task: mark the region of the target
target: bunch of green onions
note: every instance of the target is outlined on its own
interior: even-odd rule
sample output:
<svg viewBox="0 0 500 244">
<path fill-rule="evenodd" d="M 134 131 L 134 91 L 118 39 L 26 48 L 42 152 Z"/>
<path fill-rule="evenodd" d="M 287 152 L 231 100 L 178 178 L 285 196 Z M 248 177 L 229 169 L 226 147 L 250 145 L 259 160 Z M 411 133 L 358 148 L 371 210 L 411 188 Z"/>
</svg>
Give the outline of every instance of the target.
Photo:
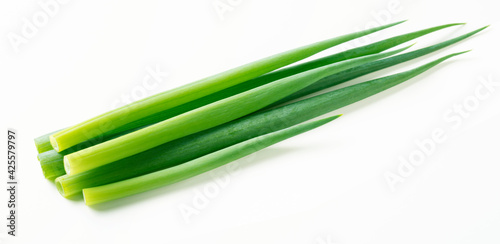
<svg viewBox="0 0 500 244">
<path fill-rule="evenodd" d="M 73 126 L 36 138 L 35 142 L 38 152 L 38 156 L 45 178 L 55 182 L 58 190 L 65 198 L 83 194 L 86 205 L 91 205 L 106 202 L 171 184 L 192 177 L 226 164 L 286 139 L 318 127 L 336 119 L 339 115 L 313 120 L 318 117 L 388 89 L 418 75 L 444 61 L 463 52 L 450 54 L 413 69 L 327 92 L 320 91 L 364 75 L 429 54 L 465 39 L 486 28 L 481 28 L 449 40 L 413 51 L 404 53 L 410 46 L 390 51 L 386 51 L 409 41 L 436 31 L 463 24 L 446 24 L 401 35 L 310 61 L 292 65 L 301 60 L 340 44 L 403 23 L 399 22 L 318 42 L 268 57 L 141 100 L 108 112 Z"/>
</svg>

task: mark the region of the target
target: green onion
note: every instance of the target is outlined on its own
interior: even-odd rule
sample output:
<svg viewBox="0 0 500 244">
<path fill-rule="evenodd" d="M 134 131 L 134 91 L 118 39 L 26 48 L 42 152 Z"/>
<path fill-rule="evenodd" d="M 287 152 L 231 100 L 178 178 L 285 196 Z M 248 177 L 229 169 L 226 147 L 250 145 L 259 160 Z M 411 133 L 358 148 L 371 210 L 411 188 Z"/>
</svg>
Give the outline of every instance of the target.
<svg viewBox="0 0 500 244">
<path fill-rule="evenodd" d="M 61 195 L 68 197 L 83 193 L 86 205 L 93 205 L 121 198 L 178 182 L 221 166 L 291 137 L 318 127 L 340 117 L 336 116 L 311 122 L 307 121 L 386 90 L 410 79 L 463 52 L 450 54 L 410 70 L 360 83 L 300 100 L 292 101 L 369 73 L 417 58 L 461 41 L 483 30 L 487 26 L 446 41 L 411 52 L 390 57 L 410 47 L 388 52 L 384 51 L 421 36 L 446 28 L 464 24 L 458 23 L 437 26 L 393 37 L 367 45 L 302 63 L 289 65 L 337 45 L 404 22 L 394 23 L 322 41 L 274 55 L 141 100 L 105 113 L 73 126 L 36 138 L 35 143 L 43 173 L 47 179 L 54 180 Z"/>
<path fill-rule="evenodd" d="M 338 117 L 334 116 L 329 118 L 299 125 L 251 139 L 223 149 L 180 165 L 145 175 L 101 186 L 84 189 L 83 193 L 86 205 L 92 205 L 102 203 L 132 195 L 175 183 L 192 177 L 216 168 L 238 159 L 262 149 L 278 142 L 322 125 Z M 360 90 L 367 91 L 366 87 L 374 86 L 377 89 L 367 89 L 373 94 L 373 90 L 382 91 L 411 78 L 431 68 L 447 59 L 465 52 L 448 55 L 439 59 L 419 67 L 415 69 L 355 85 L 340 93 L 345 97 L 344 101 L 352 99 L 350 95 L 368 95 L 359 92 Z"/>
<path fill-rule="evenodd" d="M 53 150 L 43 152 L 37 155 L 37 157 L 40 162 L 43 174 L 45 178 L 52 181 L 56 178 L 66 173 L 64 169 L 63 158 L 63 156 Z"/>
<path fill-rule="evenodd" d="M 50 135 L 54 134 L 56 132 L 51 132 L 53 133 L 46 134 L 42 136 L 35 138 L 35 145 L 38 152 L 38 153 L 42 153 L 51 150 L 53 150 L 53 148 L 50 142 L 50 138 L 49 140 Z"/>
<path fill-rule="evenodd" d="M 65 175 L 56 179 L 56 184 L 62 196 L 69 197 L 81 193 L 82 189 L 103 185 L 135 177 L 181 164 L 199 157 L 252 138 L 297 124 L 324 114 L 368 97 L 407 80 L 427 70 L 448 58 L 458 54 L 453 54 L 415 69 L 336 90 L 266 111 L 261 111 L 228 123 L 182 138 L 164 144 L 149 150 L 109 164 L 74 175 Z"/>
<path fill-rule="evenodd" d="M 287 77 L 279 80 L 213 103 L 139 130 L 68 155 L 64 156 L 64 167 L 68 174 L 76 174 L 144 151 L 170 141 L 228 122 L 258 110 L 313 83 L 318 80 L 343 70 L 391 55 L 407 48 L 395 51 L 356 58 L 325 66 Z"/>
<path fill-rule="evenodd" d="M 83 192 L 86 205 L 92 205 L 105 202 L 143 192 L 178 182 L 203 173 L 221 166 L 265 148 L 279 142 L 323 125 L 337 118 L 337 116 L 327 118 L 298 125 L 285 129 L 248 140 L 223 149 L 180 165 L 170 168 L 127 180 L 93 188 L 84 189 Z"/>
<path fill-rule="evenodd" d="M 58 132 L 50 136 L 50 141 L 54 149 L 59 152 L 90 139 L 87 135 L 92 132 L 98 131 L 98 134 L 102 134 L 115 128 L 170 108 L 172 108 L 235 85 L 306 58 L 334 46 L 359 37 L 396 25 L 403 22 L 399 22 L 326 40 L 298 48 L 262 59 L 200 80 L 172 90 L 155 95 L 108 112 L 81 123 Z"/>
<path fill-rule="evenodd" d="M 38 158 L 45 178 L 51 181 L 60 176 L 66 174 L 64 167 L 64 156 L 96 144 L 98 144 L 93 141 L 88 141 L 83 144 L 65 150 L 61 152 L 58 152 L 54 150 L 49 150 L 38 154 Z M 117 134 L 106 136 L 106 140 L 113 139 L 125 134 L 132 132 L 132 130 L 128 130 Z M 46 137 L 47 139 L 50 134 L 42 136 L 38 138 Z"/>
<path fill-rule="evenodd" d="M 283 99 L 275 104 L 275 106 L 302 96 L 310 94 L 328 87 L 333 86 L 369 73 L 398 64 L 409 60 L 414 59 L 449 46 L 467 38 L 486 28 L 484 27 L 479 29 L 441 43 L 437 44 L 411 52 L 391 57 L 378 61 L 374 61 L 364 65 L 355 67 L 338 73 L 323 79 L 288 97 Z M 40 162 L 45 176 L 49 181 L 65 174 L 63 162 L 63 156 L 69 153 L 65 152 L 58 153 L 52 150 L 39 155 Z M 356 48 L 342 53 L 336 56 L 350 56 L 345 52 L 354 53 L 361 53 L 360 49 Z M 385 39 L 383 44 L 394 43 L 395 40 Z M 163 118 L 167 118 L 172 115 L 178 115 L 175 113 L 168 115 L 163 115 Z M 205 101 L 206 103 L 210 103 L 216 100 L 216 98 L 212 98 L 211 102 Z M 438 27 L 428 28 L 427 31 L 438 28 Z M 237 86 L 229 88 L 228 89 L 234 88 L 247 83 L 246 82 Z M 48 139 L 48 135 L 46 135 L 46 144 L 49 143 Z M 69 150 L 69 152 L 79 151 L 75 149 L 74 151 Z M 190 108 L 184 108 L 189 112 Z M 254 80 L 259 80 L 262 76 Z M 192 108 L 197 108 L 194 104 Z M 229 94 L 234 93 L 232 90 Z M 413 33 L 422 32 L 424 30 Z M 361 48 L 365 49 L 367 46 Z M 162 116 L 160 115 L 160 121 Z"/>
<path fill-rule="evenodd" d="M 127 133 L 129 130 L 138 129 L 170 118 L 186 112 L 234 95 L 288 76 L 333 63 L 362 56 L 378 53 L 406 42 L 430 33 L 446 28 L 462 24 L 458 23 L 456 24 L 447 24 L 421 30 L 397 36 L 374 43 L 335 54 L 332 55 L 274 71 L 217 92 L 170 109 L 165 110 L 126 124 L 115 129 L 104 133 L 97 137 L 84 142 L 60 152 L 65 155 L 108 140 Z M 40 154 L 53 149 L 48 136 L 55 133 L 51 133 L 35 139 L 35 144 Z"/>
</svg>

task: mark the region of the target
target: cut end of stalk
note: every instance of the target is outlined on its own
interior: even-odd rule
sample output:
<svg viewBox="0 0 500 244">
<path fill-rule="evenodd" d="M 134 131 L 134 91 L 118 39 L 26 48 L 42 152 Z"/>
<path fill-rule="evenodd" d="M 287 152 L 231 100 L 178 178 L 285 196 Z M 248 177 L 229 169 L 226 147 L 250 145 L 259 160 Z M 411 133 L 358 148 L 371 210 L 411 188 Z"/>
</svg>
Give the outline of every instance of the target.
<svg viewBox="0 0 500 244">
<path fill-rule="evenodd" d="M 82 191 L 83 199 L 84 203 L 88 206 L 94 205 L 97 203 L 88 200 L 88 196 L 89 192 L 88 194 L 89 189 L 83 189 Z"/>
<path fill-rule="evenodd" d="M 61 182 L 61 178 L 64 176 L 62 176 L 55 179 L 55 184 L 58 191 L 63 197 L 67 197 L 65 193 L 64 188 Z"/>
<path fill-rule="evenodd" d="M 35 146 L 37 150 L 38 153 L 42 153 L 44 150 L 38 141 L 38 138 L 35 138 L 34 140 Z"/>
<path fill-rule="evenodd" d="M 54 136 L 52 134 L 50 137 L 49 135 L 50 142 L 55 151 L 60 152 L 59 149 L 58 143 L 57 142 Z"/>
<path fill-rule="evenodd" d="M 70 174 L 71 170 L 69 169 L 71 169 L 69 160 L 67 156 L 64 156 L 63 160 L 64 164 L 64 168 L 66 172 L 66 174 L 70 175 L 71 173 Z"/>
</svg>

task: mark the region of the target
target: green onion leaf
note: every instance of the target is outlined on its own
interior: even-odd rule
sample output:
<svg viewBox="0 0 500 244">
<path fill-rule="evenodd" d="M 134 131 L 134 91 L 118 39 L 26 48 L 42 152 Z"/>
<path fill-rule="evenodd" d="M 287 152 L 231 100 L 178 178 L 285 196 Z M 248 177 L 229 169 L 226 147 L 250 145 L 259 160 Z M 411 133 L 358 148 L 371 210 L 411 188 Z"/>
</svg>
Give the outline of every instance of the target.
<svg viewBox="0 0 500 244">
<path fill-rule="evenodd" d="M 326 40 L 298 48 L 278 54 L 229 70 L 206 78 L 141 100 L 103 114 L 81 123 L 58 132 L 50 136 L 50 141 L 54 149 L 59 152 L 78 144 L 88 140 L 88 132 L 97 131 L 101 134 L 128 123 L 148 116 L 183 104 L 235 85 L 306 58 L 334 46 L 359 37 L 396 25 L 403 22 L 399 22 Z"/>
<path fill-rule="evenodd" d="M 270 146 L 284 140 L 313 129 L 325 124 L 339 117 L 334 115 L 333 117 L 305 123 L 248 140 L 223 149 L 177 166 L 138 177 L 98 187 L 85 189 L 83 191 L 85 202 L 88 205 L 92 205 L 105 202 L 143 192 L 178 182 L 203 173 L 221 166 Z"/>
<path fill-rule="evenodd" d="M 238 159 L 262 149 L 283 140 L 312 129 L 322 125 L 338 117 L 334 116 L 329 118 L 299 125 L 248 140 L 196 159 L 183 164 L 138 177 L 101 186 L 91 188 L 83 189 L 84 198 L 87 205 L 92 205 L 102 203 L 132 195 L 168 185 L 187 179 L 216 168 Z M 373 95 L 373 89 L 365 89 L 374 86 L 379 92 L 411 78 L 454 56 L 465 53 L 461 52 L 448 55 L 439 59 L 411 70 L 387 77 L 377 79 L 352 86 L 348 90 L 341 89 L 336 92 L 343 90 L 347 92 L 342 94 L 346 99 L 341 100 L 345 102 L 353 94 L 364 97 Z M 359 92 L 361 90 L 370 92 L 364 94 Z M 353 100 L 359 99 L 359 96 Z"/>
<path fill-rule="evenodd" d="M 430 33 L 446 28 L 462 24 L 459 23 L 455 24 L 447 24 L 421 30 L 389 38 L 381 41 L 328 56 L 296 65 L 277 70 L 239 84 L 175 107 L 148 116 L 128 123 L 118 127 L 110 131 L 104 132 L 98 136 L 93 138 L 60 152 L 65 155 L 114 138 L 149 125 L 171 118 L 186 112 L 234 95 L 288 76 L 333 63 L 362 56 L 378 53 L 406 42 Z M 54 149 L 50 143 L 49 137 L 54 132 L 35 139 L 35 143 L 39 153 Z"/>
<path fill-rule="evenodd" d="M 261 109 L 323 78 L 346 69 L 388 56 L 406 49 L 406 48 L 395 51 L 356 58 L 325 66 L 284 78 L 279 80 L 233 96 L 185 113 L 180 115 L 139 130 L 68 155 L 64 156 L 64 168 L 68 174 L 76 174 L 144 151 L 176 139 L 225 123 Z"/>
<path fill-rule="evenodd" d="M 266 111 L 261 111 L 228 123 L 182 138 L 164 144 L 149 150 L 97 168 L 74 175 L 65 175 L 56 179 L 56 185 L 63 196 L 68 197 L 80 194 L 83 189 L 107 184 L 135 177 L 181 164 L 213 152 L 246 140 L 295 125 L 353 103 L 382 91 L 407 80 L 427 70 L 457 53 L 411 70 L 336 90 Z"/>
<path fill-rule="evenodd" d="M 484 27 L 479 29 L 441 43 L 424 48 L 405 54 L 399 55 L 370 63 L 343 71 L 328 77 L 276 103 L 275 106 L 302 96 L 310 94 L 320 90 L 358 77 L 372 72 L 398 64 L 409 60 L 414 59 L 449 46 L 467 38 L 477 33 L 486 28 Z M 90 141 L 87 141 L 87 146 L 80 146 L 58 153 L 53 150 L 47 152 L 39 155 L 40 164 L 46 178 L 52 180 L 65 174 L 63 162 L 63 156 L 68 154 L 93 145 Z M 144 125 L 151 123 L 157 122 L 212 102 L 217 101 L 219 97 L 230 96 L 226 94 L 236 93 L 241 90 L 224 92 L 227 90 L 237 88 L 252 82 L 249 81 L 213 94 L 217 95 L 204 101 L 201 101 L 207 97 L 199 99 L 199 104 L 189 103 L 184 109 L 177 110 L 173 109 L 171 113 L 164 113 L 149 121 L 145 121 Z M 371 44 L 366 46 L 349 50 L 332 56 L 343 57 L 351 57 L 357 53 L 361 53 L 365 50 L 373 50 L 372 48 L 368 48 Z M 432 30 L 437 30 L 443 27 L 457 25 L 451 24 L 431 28 L 398 36 L 407 40 L 412 36 L 416 36 L 415 33 L 425 33 Z M 398 43 L 403 41 L 400 39 L 389 38 L 378 43 L 386 46 L 390 43 Z M 48 138 L 49 134 L 38 138 L 35 141 L 42 141 L 41 145 L 50 145 Z M 255 79 L 261 83 L 264 77 L 280 71 L 278 70 Z M 252 84 L 246 86 L 252 88 Z M 239 88 L 243 90 L 248 88 Z"/>
<path fill-rule="evenodd" d="M 405 53 L 384 59 L 375 61 L 370 63 L 349 69 L 321 80 L 302 90 L 275 103 L 274 105 L 278 105 L 322 90 L 326 88 L 331 87 L 356 78 L 370 73 L 396 65 L 431 53 L 449 46 L 465 39 L 483 30 L 489 26 L 486 26 L 452 39 L 433 45 L 420 49 L 411 52 Z"/>
</svg>

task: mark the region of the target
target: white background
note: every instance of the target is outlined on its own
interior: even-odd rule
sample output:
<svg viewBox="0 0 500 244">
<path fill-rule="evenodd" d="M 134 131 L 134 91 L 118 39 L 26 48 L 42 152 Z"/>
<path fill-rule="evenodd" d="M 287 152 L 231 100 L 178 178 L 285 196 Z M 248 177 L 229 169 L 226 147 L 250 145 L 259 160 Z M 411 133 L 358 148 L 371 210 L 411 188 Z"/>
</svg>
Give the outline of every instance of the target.
<svg viewBox="0 0 500 244">
<path fill-rule="evenodd" d="M 352 1 L 223 0 L 157 1 L 67 1 L 17 49 L 7 38 L 13 33 L 20 35 L 26 19 L 31 22 L 44 10 L 40 5 L 50 0 L 24 1 L 3 1 L 0 5 L 0 30 L 1 129 L 4 137 L 8 126 L 17 129 L 19 137 L 19 195 L 18 236 L 14 238 L 2 234 L 0 239 L 7 243 L 248 243 L 489 243 L 500 243 L 500 166 L 498 150 L 500 139 L 500 86 L 462 118 L 459 126 L 443 117 L 458 104 L 473 100 L 482 78 L 500 83 L 498 67 L 499 20 L 497 3 L 491 0 L 461 1 L 360 0 Z M 235 163 L 234 170 L 221 169 L 214 172 L 228 184 L 215 180 L 213 174 L 205 174 L 175 185 L 93 208 L 86 207 L 81 200 L 66 200 L 59 195 L 53 184 L 43 179 L 32 138 L 76 123 L 111 109 L 123 103 L 122 98 L 146 92 L 148 96 L 269 55 L 323 39 L 364 29 L 368 25 L 404 20 L 410 21 L 369 37 L 370 42 L 445 23 L 468 22 L 466 26 L 450 28 L 419 39 L 413 50 L 448 39 L 489 24 L 490 28 L 465 42 L 405 64 L 357 79 L 350 84 L 408 69 L 453 52 L 474 49 L 469 53 L 459 56 L 400 86 L 330 114 L 345 113 L 343 117 L 326 126 L 281 143 Z M 397 173 L 403 161 L 420 150 L 415 141 L 428 140 L 436 129 L 444 131 L 446 139 L 417 166 L 410 168 L 393 191 L 384 176 L 389 172 Z M 145 89 L 141 82 L 148 74 L 148 66 L 170 73 L 151 89 Z M 192 205 L 201 193 L 209 200 L 195 215 L 184 216 L 179 208 Z M 1 191 L 0 216 L 6 215 L 7 191 Z M 233 7 L 227 12 L 217 13 L 214 2 Z M 219 191 L 209 196 L 203 192 L 216 185 Z M 1 156 L 5 158 L 6 139 L 1 139 Z M 339 46 L 320 55 L 343 50 Z M 6 172 L 0 172 L 1 182 L 5 182 Z"/>
</svg>

